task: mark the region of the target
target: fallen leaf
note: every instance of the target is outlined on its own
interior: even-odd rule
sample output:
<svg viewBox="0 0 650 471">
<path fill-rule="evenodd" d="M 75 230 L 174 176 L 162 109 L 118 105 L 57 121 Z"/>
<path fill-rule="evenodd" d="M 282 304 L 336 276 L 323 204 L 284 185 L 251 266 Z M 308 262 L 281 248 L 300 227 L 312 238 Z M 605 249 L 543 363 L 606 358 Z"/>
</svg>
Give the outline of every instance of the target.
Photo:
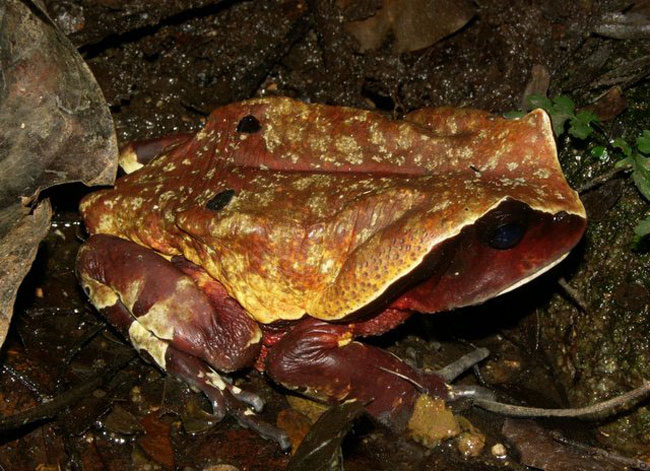
<svg viewBox="0 0 650 471">
<path fill-rule="evenodd" d="M 39 243 L 45 236 L 49 230 L 52 211 L 48 200 L 40 204 L 29 214 L 28 209 L 19 204 L 0 209 L 0 264 L 3 268 L 0 277 L 0 346 L 4 341 L 10 323 L 18 287 L 29 270 L 35 258 Z"/>
<path fill-rule="evenodd" d="M 291 408 L 297 411 L 308 418 L 312 424 L 316 422 L 323 413 L 328 410 L 328 406 L 324 404 L 316 402 L 310 399 L 296 395 L 287 395 L 286 398 Z"/>
<path fill-rule="evenodd" d="M 81 181 L 89 185 L 108 184 L 113 181 L 116 173 L 117 145 L 111 117 L 98 85 L 77 51 L 54 25 L 42 8 L 30 1 L 6 0 L 0 3 L 0 258 L 5 268 L 0 275 L 0 346 L 4 340 L 11 317 L 17 288 L 32 263 L 39 243 L 48 231 L 50 208 L 42 204 L 33 212 L 40 191 L 51 186 L 68 182 Z"/>
<path fill-rule="evenodd" d="M 357 401 L 349 401 L 342 404 L 335 405 L 323 413 L 309 431 L 294 454 L 287 467 L 287 471 L 330 471 L 332 468 L 331 464 L 337 457 L 340 452 L 340 445 L 353 423 L 364 411 L 363 405 Z"/>
<path fill-rule="evenodd" d="M 185 405 L 181 415 L 181 418 L 184 430 L 188 433 L 196 433 L 203 432 L 213 427 L 218 421 L 214 415 L 204 410 L 199 403 L 196 396 L 191 396 Z"/>
<path fill-rule="evenodd" d="M 527 84 L 522 98 L 521 109 L 530 110 L 529 101 L 528 102 L 529 97 L 534 95 L 547 96 L 548 89 L 550 84 L 550 72 L 546 66 L 539 64 L 532 65 L 531 76 Z"/>
<path fill-rule="evenodd" d="M 393 53 L 397 54 L 423 49 L 432 45 L 463 27 L 475 15 L 474 4 L 468 0 L 384 0 L 381 8 L 372 16 L 364 20 L 348 22 L 345 26 L 346 31 L 357 39 L 361 52 L 378 49 L 392 32 L 394 40 L 393 45 Z"/>
<path fill-rule="evenodd" d="M 170 435 L 170 426 L 159 418 L 154 414 L 150 414 L 140 420 L 141 425 L 145 430 L 145 434 L 138 439 L 138 443 L 144 452 L 153 460 L 170 470 L 175 469 L 175 464 L 173 450 Z"/>
<path fill-rule="evenodd" d="M 516 447 L 520 455 L 522 464 L 547 471 L 623 471 L 625 467 L 614 463 L 602 457 L 590 455 L 558 442 L 554 439 L 551 431 L 543 428 L 532 421 L 507 418 L 503 424 L 502 432 Z"/>
<path fill-rule="evenodd" d="M 279 412 L 276 422 L 276 425 L 287 434 L 291 443 L 291 448 L 293 452 L 295 452 L 309 431 L 313 423 L 307 416 L 294 409 L 286 409 Z"/>
<path fill-rule="evenodd" d="M 627 101 L 623 95 L 620 87 L 616 86 L 609 89 L 594 102 L 594 103 L 583 108 L 581 110 L 591 111 L 602 121 L 609 121 L 615 118 L 627 108 Z"/>
<path fill-rule="evenodd" d="M 604 14 L 601 18 L 600 22 L 595 27 L 594 32 L 600 35 L 611 38 L 620 39 L 643 39 L 650 38 L 650 17 L 647 10 L 640 9 L 635 11 L 628 11 L 624 13 L 616 12 L 609 12 Z"/>
<path fill-rule="evenodd" d="M 104 421 L 104 426 L 108 431 L 125 435 L 131 435 L 142 432 L 143 428 L 135 416 L 121 406 L 115 405 Z"/>
</svg>

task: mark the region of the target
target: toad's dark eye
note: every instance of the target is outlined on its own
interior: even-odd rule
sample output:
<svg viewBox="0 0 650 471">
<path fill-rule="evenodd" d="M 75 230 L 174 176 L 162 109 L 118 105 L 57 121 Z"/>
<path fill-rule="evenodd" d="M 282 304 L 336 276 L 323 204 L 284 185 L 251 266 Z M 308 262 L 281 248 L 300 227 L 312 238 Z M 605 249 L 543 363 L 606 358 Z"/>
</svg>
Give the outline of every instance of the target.
<svg viewBox="0 0 650 471">
<path fill-rule="evenodd" d="M 229 203 L 235 195 L 235 191 L 232 189 L 227 189 L 217 194 L 206 203 L 206 208 L 213 211 L 218 211 L 222 209 L 229 204 Z"/>
<path fill-rule="evenodd" d="M 524 235 L 525 231 L 524 225 L 518 222 L 508 222 L 497 227 L 490 235 L 487 241 L 492 248 L 502 250 L 509 249 L 515 246 L 520 242 Z"/>
<path fill-rule="evenodd" d="M 236 128 L 237 132 L 242 133 L 251 134 L 256 133 L 261 130 L 261 125 L 259 121 L 255 116 L 251 115 L 247 115 L 240 120 Z"/>
</svg>

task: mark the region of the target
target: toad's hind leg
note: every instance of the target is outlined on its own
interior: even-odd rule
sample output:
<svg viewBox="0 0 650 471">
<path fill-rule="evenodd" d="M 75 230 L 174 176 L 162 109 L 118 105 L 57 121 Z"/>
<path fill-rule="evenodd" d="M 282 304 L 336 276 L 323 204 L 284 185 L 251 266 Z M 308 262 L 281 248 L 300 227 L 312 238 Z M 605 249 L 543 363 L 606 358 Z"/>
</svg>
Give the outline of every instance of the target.
<svg viewBox="0 0 650 471">
<path fill-rule="evenodd" d="M 277 382 L 290 389 L 298 390 L 309 396 L 331 401 L 340 401 L 348 399 L 356 399 L 366 404 L 367 411 L 381 421 L 400 430 L 406 425 L 412 413 L 416 398 L 424 392 L 447 400 L 449 388 L 442 377 L 436 374 L 420 372 L 390 353 L 352 340 L 355 333 L 354 325 L 331 324 L 310 318 L 298 325 L 270 350 L 266 363 L 266 372 Z"/>
<path fill-rule="evenodd" d="M 91 237 L 81 249 L 77 258 L 77 272 L 82 285 L 93 303 L 117 329 L 127 337 L 139 351 L 147 353 L 160 367 L 204 392 L 211 401 L 216 418 L 221 418 L 227 412 L 234 416 L 242 425 L 253 429 L 265 437 L 274 439 L 286 448 L 288 442 L 281 432 L 258 419 L 247 405 L 258 411 L 264 405 L 259 397 L 241 390 L 222 379 L 216 371 L 230 372 L 252 364 L 259 354 L 261 334 L 258 326 L 235 301 L 228 297 L 222 287 L 208 276 L 198 267 L 188 262 L 173 264 L 151 251 L 131 242 L 107 235 L 96 235 Z"/>
</svg>

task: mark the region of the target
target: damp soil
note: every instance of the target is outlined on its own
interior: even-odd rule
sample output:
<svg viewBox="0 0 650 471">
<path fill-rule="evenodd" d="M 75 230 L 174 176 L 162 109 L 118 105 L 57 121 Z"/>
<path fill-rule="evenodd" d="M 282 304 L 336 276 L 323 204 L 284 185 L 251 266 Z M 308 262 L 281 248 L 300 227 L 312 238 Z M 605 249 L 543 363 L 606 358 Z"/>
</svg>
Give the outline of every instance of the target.
<svg viewBox="0 0 650 471">
<path fill-rule="evenodd" d="M 535 86 L 534 65 L 547 72 L 551 95 L 570 94 L 580 104 L 590 104 L 612 85 L 620 85 L 630 101 L 630 109 L 607 125 L 609 130 L 633 133 L 650 126 L 647 107 L 650 95 L 643 71 L 622 69 L 621 65 L 650 55 L 648 39 L 612 39 L 594 34 L 605 12 L 625 10 L 629 2 L 487 0 L 473 4 L 474 14 L 460 29 L 430 45 L 414 51 L 395 53 L 391 33 L 373 50 L 361 51 L 348 26 L 375 13 L 383 2 L 376 0 L 267 0 L 263 1 L 199 0 L 147 2 L 142 0 L 47 0 L 45 4 L 52 17 L 77 46 L 99 82 L 112 113 L 120 143 L 199 129 L 210 111 L 220 105 L 255 96 L 286 95 L 309 101 L 379 110 L 395 118 L 423 106 L 468 106 L 500 113 L 520 108 L 525 91 Z M 0 466 L 8 470 L 229 469 L 250 470 L 287 469 L 291 456 L 228 418 L 215 425 L 204 412 L 210 407 L 202 396 L 140 359 L 87 303 L 75 280 L 74 259 L 84 234 L 76 208 L 80 198 L 90 190 L 77 184 L 47 190 L 56 211 L 51 229 L 19 294 L 12 327 L 2 351 L 0 378 L 0 412 L 4 417 L 49 401 L 100 376 L 118 363 L 122 366 L 91 391 L 77 396 L 54 419 L 46 418 L 1 435 Z M 479 346 L 490 348 L 491 357 L 456 382 L 485 385 L 510 402 L 556 407 L 583 405 L 638 385 L 635 381 L 650 376 L 650 356 L 645 334 L 650 330 L 648 254 L 630 250 L 633 225 L 649 209 L 628 179 L 620 178 L 592 190 L 587 206 L 594 221 L 584 242 L 562 265 L 527 286 L 479 307 L 429 317 L 416 316 L 392 333 L 370 342 L 387 348 L 418 367 L 436 369 Z M 516 447 L 530 428 L 481 411 L 460 402 L 454 412 L 467 418 L 485 437 L 485 446 L 474 456 L 463 455 L 454 439 L 428 449 L 365 418 L 357 419 L 342 444 L 345 470 L 523 469 L 529 450 Z M 593 448 L 638 458 L 650 459 L 649 413 L 645 409 L 612 422 L 591 424 L 557 421 L 540 425 Z M 256 372 L 243 371 L 232 380 L 266 399 L 264 418 L 272 423 L 291 406 L 286 394 Z M 568 142 L 563 140 L 561 157 L 571 182 L 578 186 L 604 170 L 605 162 L 587 160 Z M 579 469 L 566 457 L 582 459 L 585 469 L 611 469 L 591 462 L 594 454 L 566 445 L 556 453 L 571 464 L 552 459 L 543 462 L 543 469 Z M 592 309 L 586 313 L 559 290 L 556 280 L 563 275 L 585 294 Z"/>
</svg>

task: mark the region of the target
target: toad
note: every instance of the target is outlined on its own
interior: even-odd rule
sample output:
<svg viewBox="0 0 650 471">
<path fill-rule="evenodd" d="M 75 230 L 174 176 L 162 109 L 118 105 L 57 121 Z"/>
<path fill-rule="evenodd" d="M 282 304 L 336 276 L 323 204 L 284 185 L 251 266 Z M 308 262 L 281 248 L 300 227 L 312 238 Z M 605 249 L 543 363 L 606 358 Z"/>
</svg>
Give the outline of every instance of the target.
<svg viewBox="0 0 650 471">
<path fill-rule="evenodd" d="M 508 120 L 477 110 L 442 108 L 416 110 L 398 122 L 372 111 L 305 103 L 287 98 L 260 98 L 225 106 L 214 111 L 201 131 L 132 147 L 122 155 L 123 166 L 134 171 L 118 180 L 115 187 L 88 195 L 80 206 L 90 237 L 78 253 L 77 270 L 82 286 L 92 302 L 134 346 L 164 370 L 206 393 L 218 418 L 230 413 L 242 424 L 288 447 L 286 436 L 257 417 L 262 404 L 261 398 L 232 384 L 224 374 L 254 365 L 281 386 L 324 401 L 360 400 L 373 417 L 399 428 L 407 422 L 420 392 L 447 400 L 454 396 L 449 374 L 419 371 L 388 352 L 360 342 L 359 337 L 382 334 L 405 321 L 412 313 L 434 313 L 484 302 L 533 279 L 560 262 L 581 238 L 586 224 L 586 213 L 576 193 L 569 187 L 559 165 L 549 117 L 539 109 L 518 120 Z"/>
</svg>

